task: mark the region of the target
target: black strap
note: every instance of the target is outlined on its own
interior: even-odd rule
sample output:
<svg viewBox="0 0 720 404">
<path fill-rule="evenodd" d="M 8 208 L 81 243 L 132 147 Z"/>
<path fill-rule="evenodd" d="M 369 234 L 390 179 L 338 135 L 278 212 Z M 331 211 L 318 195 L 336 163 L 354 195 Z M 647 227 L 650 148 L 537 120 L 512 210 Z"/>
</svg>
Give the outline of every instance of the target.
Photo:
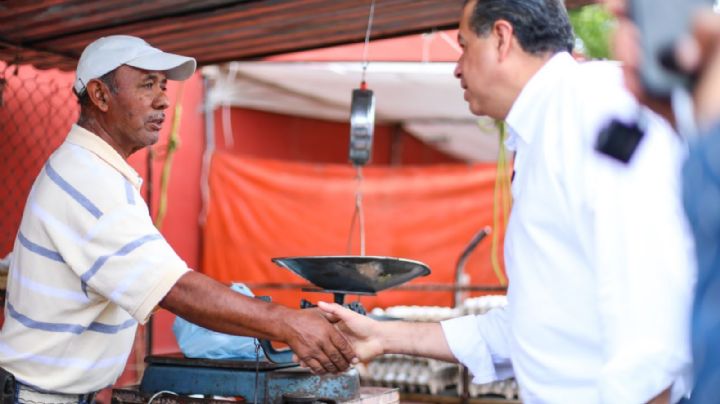
<svg viewBox="0 0 720 404">
<path fill-rule="evenodd" d="M 78 395 L 78 401 L 81 402 L 89 403 L 93 403 L 97 392 L 94 392 L 90 393 Z"/>
<path fill-rule="evenodd" d="M 14 375 L 1 368 L 0 369 L 0 404 L 14 404 L 15 400 L 16 392 L 16 383 Z"/>
</svg>

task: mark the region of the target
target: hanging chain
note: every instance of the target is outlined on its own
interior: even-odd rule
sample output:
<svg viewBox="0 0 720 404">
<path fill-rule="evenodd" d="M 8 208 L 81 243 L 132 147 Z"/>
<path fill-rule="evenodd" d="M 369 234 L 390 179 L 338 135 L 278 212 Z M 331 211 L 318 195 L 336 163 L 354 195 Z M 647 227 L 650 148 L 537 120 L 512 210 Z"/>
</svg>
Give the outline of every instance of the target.
<svg viewBox="0 0 720 404">
<path fill-rule="evenodd" d="M 352 240 L 356 221 L 359 221 L 360 251 L 360 256 L 365 256 L 365 224 L 363 208 L 362 181 L 363 183 L 362 166 L 356 164 L 356 179 L 355 206 L 350 228 L 347 244 L 347 252 L 350 256 L 352 252 Z M 374 18 L 375 6 L 375 0 L 371 0 L 367 27 L 364 44 L 362 62 L 362 71 L 361 88 L 365 89 L 365 80 L 367 68 L 369 63 L 368 58 L 369 42 Z"/>
<path fill-rule="evenodd" d="M 374 18 L 375 0 L 372 0 L 371 3 L 369 15 L 368 24 L 365 37 L 363 53 L 362 64 L 362 78 L 361 82 L 365 84 L 366 71 L 369 63 L 368 59 L 369 41 Z"/>
<path fill-rule="evenodd" d="M 363 196 L 362 189 L 363 181 L 362 166 L 355 166 L 357 171 L 356 180 L 355 203 L 355 207 L 351 223 L 347 244 L 347 252 L 350 256 L 352 252 L 352 239 L 356 221 L 360 222 L 359 223 L 360 249 L 360 255 L 365 257 L 365 224 L 363 208 Z"/>
</svg>

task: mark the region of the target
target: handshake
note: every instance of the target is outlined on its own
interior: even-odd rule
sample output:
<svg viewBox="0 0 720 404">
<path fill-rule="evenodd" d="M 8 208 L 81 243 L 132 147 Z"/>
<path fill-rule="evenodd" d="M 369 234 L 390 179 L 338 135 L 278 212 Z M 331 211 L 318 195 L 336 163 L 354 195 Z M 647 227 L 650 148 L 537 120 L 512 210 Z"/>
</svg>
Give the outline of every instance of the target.
<svg viewBox="0 0 720 404">
<path fill-rule="evenodd" d="M 310 369 L 316 374 L 333 373 L 346 370 L 350 364 L 366 361 L 385 353 L 395 353 L 421 356 L 453 362 L 457 361 L 453 355 L 444 336 L 441 325 L 437 323 L 414 323 L 399 321 L 389 321 L 379 322 L 334 303 L 319 302 L 318 309 L 303 309 L 301 315 L 289 320 L 298 329 L 309 330 L 310 337 L 307 332 L 297 332 L 297 339 L 287 341 L 295 353 L 294 360 L 302 366 Z M 321 327 L 308 327 L 308 324 L 295 324 L 295 319 L 300 321 L 307 316 L 311 316 L 323 321 L 320 317 L 324 317 L 327 322 Z"/>
</svg>

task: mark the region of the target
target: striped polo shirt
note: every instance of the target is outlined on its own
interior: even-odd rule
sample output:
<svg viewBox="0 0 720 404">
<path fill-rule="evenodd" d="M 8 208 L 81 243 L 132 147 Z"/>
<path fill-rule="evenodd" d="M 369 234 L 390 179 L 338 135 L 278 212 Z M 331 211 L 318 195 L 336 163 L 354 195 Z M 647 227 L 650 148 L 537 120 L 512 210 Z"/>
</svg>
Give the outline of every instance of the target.
<svg viewBox="0 0 720 404">
<path fill-rule="evenodd" d="M 8 282 L 4 324 L 0 333 L 0 366 L 14 374 L 19 381 L 41 390 L 61 393 L 82 394 L 98 390 L 113 384 L 122 372 L 133 343 L 138 321 L 144 323 L 161 300 L 188 268 L 153 225 L 146 205 L 140 194 L 141 178 L 111 146 L 89 131 L 74 124 L 64 143 L 52 154 L 36 179 L 30 192 L 15 242 Z"/>
</svg>

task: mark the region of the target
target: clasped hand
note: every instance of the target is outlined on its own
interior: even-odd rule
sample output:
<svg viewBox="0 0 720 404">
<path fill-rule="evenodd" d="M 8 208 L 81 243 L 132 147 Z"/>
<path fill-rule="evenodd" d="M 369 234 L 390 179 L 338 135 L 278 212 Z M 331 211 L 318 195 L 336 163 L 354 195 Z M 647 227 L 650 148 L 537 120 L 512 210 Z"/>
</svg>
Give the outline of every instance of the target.
<svg viewBox="0 0 720 404">
<path fill-rule="evenodd" d="M 368 361 L 384 352 L 380 329 L 378 322 L 366 316 L 361 315 L 335 303 L 331 304 L 323 302 L 318 302 L 319 312 L 343 335 L 352 347 L 355 353 L 355 356 L 350 363 L 356 363 L 360 361 Z M 293 360 L 310 369 L 317 374 L 322 373 L 322 367 L 318 366 L 318 362 L 310 355 L 303 356 L 300 352 L 296 351 Z M 336 368 L 342 371 L 344 368 Z M 335 371 L 327 369 L 331 372 Z"/>
</svg>

